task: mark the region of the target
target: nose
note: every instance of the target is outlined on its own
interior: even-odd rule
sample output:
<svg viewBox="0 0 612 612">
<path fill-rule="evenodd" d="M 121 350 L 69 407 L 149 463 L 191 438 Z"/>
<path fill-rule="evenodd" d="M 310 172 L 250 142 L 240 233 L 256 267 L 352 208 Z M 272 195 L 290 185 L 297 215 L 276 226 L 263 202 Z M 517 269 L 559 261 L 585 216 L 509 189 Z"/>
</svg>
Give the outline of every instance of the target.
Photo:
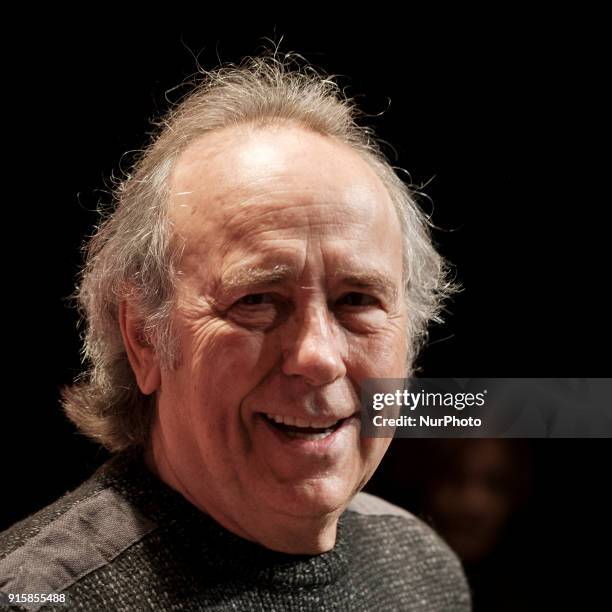
<svg viewBox="0 0 612 612">
<path fill-rule="evenodd" d="M 328 384 L 346 375 L 346 368 L 344 358 L 344 352 L 345 339 L 335 328 L 326 305 L 312 305 L 295 325 L 294 333 L 287 337 L 283 354 L 283 360 L 282 371 L 289 376 L 301 376 L 309 385 L 318 386 Z"/>
</svg>

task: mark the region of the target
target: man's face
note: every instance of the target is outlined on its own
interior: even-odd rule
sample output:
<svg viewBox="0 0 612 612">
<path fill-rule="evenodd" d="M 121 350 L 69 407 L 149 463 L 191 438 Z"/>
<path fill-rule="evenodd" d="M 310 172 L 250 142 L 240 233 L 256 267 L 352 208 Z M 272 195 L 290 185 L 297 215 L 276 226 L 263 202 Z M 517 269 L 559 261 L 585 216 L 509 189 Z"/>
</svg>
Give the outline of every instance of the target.
<svg viewBox="0 0 612 612">
<path fill-rule="evenodd" d="M 182 353 L 176 369 L 162 371 L 154 436 L 158 462 L 164 463 L 189 499 L 227 527 L 250 537 L 264 521 L 338 514 L 372 474 L 387 448 L 388 439 L 360 439 L 359 407 L 360 385 L 366 377 L 404 377 L 406 369 L 405 318 L 402 289 L 402 241 L 397 217 L 386 190 L 369 166 L 351 149 L 320 135 L 290 125 L 259 128 L 242 126 L 207 135 L 189 146 L 177 162 L 171 183 L 171 214 L 175 235 L 186 243 L 179 267 L 177 299 L 173 320 Z"/>
</svg>

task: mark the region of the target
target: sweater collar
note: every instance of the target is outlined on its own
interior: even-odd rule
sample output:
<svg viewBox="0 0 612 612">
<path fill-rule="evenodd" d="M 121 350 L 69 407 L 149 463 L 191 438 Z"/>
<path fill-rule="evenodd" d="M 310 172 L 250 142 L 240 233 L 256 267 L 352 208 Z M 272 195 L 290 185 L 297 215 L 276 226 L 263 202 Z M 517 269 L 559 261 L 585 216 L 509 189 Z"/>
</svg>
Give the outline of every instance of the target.
<svg viewBox="0 0 612 612">
<path fill-rule="evenodd" d="M 274 551 L 240 537 L 226 529 L 150 472 L 143 460 L 142 453 L 134 448 L 115 455 L 96 472 L 96 477 L 104 480 L 158 526 L 159 537 L 164 538 L 185 561 L 192 572 L 201 572 L 204 580 L 249 582 L 281 586 L 307 587 L 331 585 L 347 574 L 351 556 L 351 526 L 346 513 L 340 517 L 335 547 L 331 550 L 318 555 L 294 555 Z"/>
</svg>

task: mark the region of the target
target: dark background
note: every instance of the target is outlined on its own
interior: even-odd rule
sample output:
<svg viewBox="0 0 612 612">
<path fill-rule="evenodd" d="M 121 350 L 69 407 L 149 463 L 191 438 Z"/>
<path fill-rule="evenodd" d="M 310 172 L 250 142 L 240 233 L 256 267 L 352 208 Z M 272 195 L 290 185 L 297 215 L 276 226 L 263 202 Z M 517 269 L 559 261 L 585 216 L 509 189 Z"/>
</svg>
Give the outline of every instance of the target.
<svg viewBox="0 0 612 612">
<path fill-rule="evenodd" d="M 463 14 L 416 15 L 314 25 L 278 17 L 259 24 L 244 17 L 240 23 L 187 16 L 182 26 L 173 28 L 166 21 L 110 26 L 92 17 L 75 26 L 62 21 L 13 24 L 20 40 L 5 57 L 6 110 L 2 127 L 7 160 L 4 165 L 5 381 L 2 472 L 7 484 L 2 497 L 0 530 L 78 486 L 108 455 L 81 437 L 60 413 L 58 388 L 71 382 L 80 369 L 76 316 L 64 299 L 73 291 L 83 239 L 94 230 L 96 203 L 108 201 L 109 176 L 120 174 L 122 154 L 142 146 L 152 118 L 163 112 L 185 89 L 171 90 L 196 72 L 196 57 L 204 69 L 257 52 L 269 36 L 334 75 L 372 116 L 369 122 L 385 142 L 393 163 L 409 171 L 414 185 L 426 184 L 423 205 L 440 229 L 434 235 L 441 251 L 455 266 L 464 291 L 454 299 L 445 325 L 435 327 L 420 363 L 427 376 L 560 377 L 610 376 L 607 343 L 609 264 L 606 216 L 610 200 L 595 188 L 600 171 L 596 146 L 601 142 L 602 45 L 595 14 Z M 610 506 L 606 494 L 611 446 L 609 440 L 543 440 L 533 442 L 538 477 L 511 566 L 519 581 L 537 558 L 540 589 L 531 594 L 539 601 L 565 601 L 571 592 L 579 601 L 593 600 L 603 571 L 593 557 L 609 535 Z"/>
</svg>

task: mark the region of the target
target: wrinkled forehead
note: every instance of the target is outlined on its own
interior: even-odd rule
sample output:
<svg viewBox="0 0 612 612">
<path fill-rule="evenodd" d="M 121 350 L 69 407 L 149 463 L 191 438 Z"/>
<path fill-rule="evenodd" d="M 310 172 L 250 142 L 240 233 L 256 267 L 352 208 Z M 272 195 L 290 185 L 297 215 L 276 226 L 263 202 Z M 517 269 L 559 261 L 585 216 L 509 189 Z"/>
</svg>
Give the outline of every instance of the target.
<svg viewBox="0 0 612 612">
<path fill-rule="evenodd" d="M 198 245 L 207 237 L 224 235 L 227 240 L 244 240 L 266 231 L 297 232 L 307 230 L 331 234 L 350 234 L 357 231 L 379 233 L 385 231 L 399 231 L 399 222 L 386 187 L 366 161 L 356 152 L 334 139 L 294 126 L 281 125 L 264 127 L 238 126 L 207 134 L 190 145 L 177 160 L 171 179 L 170 216 L 176 232 L 184 238 L 188 247 Z"/>
</svg>

